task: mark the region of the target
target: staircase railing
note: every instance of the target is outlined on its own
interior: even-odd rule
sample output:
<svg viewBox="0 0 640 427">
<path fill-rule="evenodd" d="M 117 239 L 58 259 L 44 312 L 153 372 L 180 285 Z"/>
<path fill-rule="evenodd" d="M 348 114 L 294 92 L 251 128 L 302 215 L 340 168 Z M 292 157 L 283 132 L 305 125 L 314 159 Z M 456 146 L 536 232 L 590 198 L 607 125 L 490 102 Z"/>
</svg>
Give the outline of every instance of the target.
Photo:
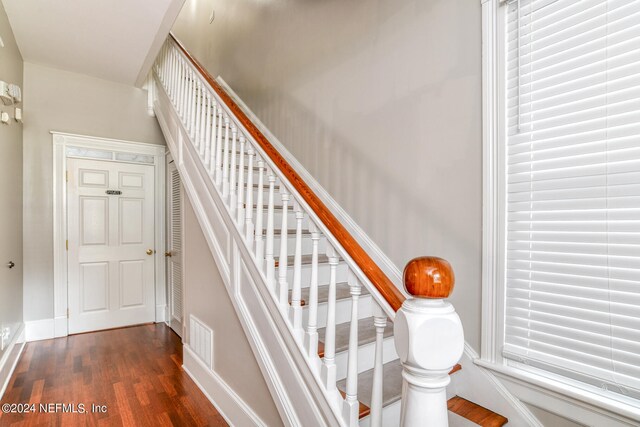
<svg viewBox="0 0 640 427">
<path fill-rule="evenodd" d="M 231 97 L 205 69 L 174 37 L 170 35 L 154 64 L 155 80 L 164 90 L 189 136 L 190 141 L 240 233 L 244 234 L 244 242 L 269 291 L 337 418 L 348 426 L 356 426 L 364 413 L 370 412 L 370 426 L 380 426 L 383 422 L 383 338 L 387 321 L 395 322 L 395 343 L 403 368 L 401 424 L 407 426 L 447 426 L 447 407 L 445 389 L 449 381 L 448 374 L 461 356 L 464 342 L 460 321 L 452 306 L 445 301 L 453 287 L 453 274 L 448 262 L 437 258 L 419 258 L 410 262 L 405 270 L 405 288 L 414 298 L 406 298 L 253 123 Z M 358 341 L 359 300 L 364 287 L 374 300 L 373 320 L 376 333 L 373 366 L 373 385 L 370 398 L 370 408 L 363 408 L 358 398 Z M 338 276 L 345 276 L 349 285 L 351 305 L 345 394 L 337 389 L 336 340 L 336 290 Z M 318 293 L 320 257 L 328 260 L 328 296 L 326 307 L 323 348 L 319 349 L 319 320 Z M 311 237 L 311 258 L 305 260 L 307 274 L 303 274 L 303 227 Z M 308 287 L 308 300 L 302 300 L 303 281 Z M 303 304 L 308 306 L 308 316 L 303 316 Z"/>
</svg>

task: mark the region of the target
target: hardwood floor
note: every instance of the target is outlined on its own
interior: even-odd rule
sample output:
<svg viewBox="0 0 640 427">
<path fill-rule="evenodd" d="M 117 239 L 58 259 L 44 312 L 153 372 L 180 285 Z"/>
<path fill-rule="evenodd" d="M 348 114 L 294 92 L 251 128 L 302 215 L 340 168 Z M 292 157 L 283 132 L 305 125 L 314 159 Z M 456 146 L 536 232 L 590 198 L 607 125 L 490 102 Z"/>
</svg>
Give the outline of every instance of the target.
<svg viewBox="0 0 640 427">
<path fill-rule="evenodd" d="M 43 341 L 28 343 L 2 399 L 3 404 L 34 404 L 30 413 L 0 413 L 0 426 L 209 426 L 227 426 L 226 422 L 195 384 L 182 369 L 182 345 L 178 336 L 164 324 L 147 325 L 90 333 Z M 80 410 L 79 404 L 84 404 L 85 413 L 64 413 L 62 408 L 50 404 L 75 404 L 75 409 Z M 106 412 L 92 412 L 92 405 L 106 405 Z M 49 409 L 54 413 L 45 413 L 43 409 Z"/>
</svg>

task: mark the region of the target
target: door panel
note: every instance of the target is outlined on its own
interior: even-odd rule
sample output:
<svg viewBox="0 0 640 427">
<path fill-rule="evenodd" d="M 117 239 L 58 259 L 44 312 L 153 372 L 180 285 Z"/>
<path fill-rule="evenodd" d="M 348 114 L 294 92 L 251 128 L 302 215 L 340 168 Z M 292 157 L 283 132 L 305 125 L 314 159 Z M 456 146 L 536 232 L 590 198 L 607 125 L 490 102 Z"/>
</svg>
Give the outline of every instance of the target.
<svg viewBox="0 0 640 427">
<path fill-rule="evenodd" d="M 80 215 L 81 219 L 80 230 L 80 242 L 84 245 L 106 245 L 108 233 L 108 198 L 104 197 L 84 197 L 80 196 Z"/>
<path fill-rule="evenodd" d="M 143 234 L 144 226 L 143 222 L 144 218 L 144 199 L 128 199 L 122 198 L 119 199 L 120 233 L 120 242 L 122 245 L 133 244 L 143 244 Z"/>
<path fill-rule="evenodd" d="M 67 165 L 69 180 L 67 184 L 69 250 L 68 255 L 69 301 L 69 333 L 76 333 L 155 321 L 154 258 L 154 166 L 79 159 L 69 159 Z"/>
<path fill-rule="evenodd" d="M 120 293 L 121 295 L 120 308 L 139 306 L 144 305 L 144 259 L 120 262 Z"/>
<path fill-rule="evenodd" d="M 96 262 L 92 263 L 84 263 L 80 264 L 80 291 L 82 303 L 80 309 L 80 313 L 94 312 L 108 309 L 109 293 L 109 278 L 108 272 L 109 266 L 107 262 Z"/>
</svg>

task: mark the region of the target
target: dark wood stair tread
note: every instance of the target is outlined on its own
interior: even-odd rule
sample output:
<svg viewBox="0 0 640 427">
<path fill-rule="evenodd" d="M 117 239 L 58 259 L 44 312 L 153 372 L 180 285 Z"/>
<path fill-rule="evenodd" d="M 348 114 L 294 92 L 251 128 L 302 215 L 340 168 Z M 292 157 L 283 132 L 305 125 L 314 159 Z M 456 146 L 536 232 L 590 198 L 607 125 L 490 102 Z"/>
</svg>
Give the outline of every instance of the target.
<svg viewBox="0 0 640 427">
<path fill-rule="evenodd" d="M 448 410 L 454 413 L 469 420 L 470 421 L 483 427 L 499 427 L 505 425 L 508 421 L 508 419 L 488 409 L 463 398 L 458 396 L 455 396 L 448 400 Z"/>
</svg>

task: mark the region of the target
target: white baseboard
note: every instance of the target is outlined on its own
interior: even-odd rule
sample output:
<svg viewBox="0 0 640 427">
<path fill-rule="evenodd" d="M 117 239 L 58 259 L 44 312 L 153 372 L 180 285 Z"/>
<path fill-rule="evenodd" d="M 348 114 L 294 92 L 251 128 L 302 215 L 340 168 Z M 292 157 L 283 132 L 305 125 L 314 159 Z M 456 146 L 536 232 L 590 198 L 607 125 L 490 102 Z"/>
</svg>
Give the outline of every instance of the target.
<svg viewBox="0 0 640 427">
<path fill-rule="evenodd" d="M 158 304 L 157 306 L 156 304 L 155 317 L 155 322 L 158 323 L 162 322 L 166 322 L 168 319 L 167 313 L 168 307 L 166 304 Z"/>
<path fill-rule="evenodd" d="M 29 342 L 34 341 L 49 339 L 56 337 L 56 320 L 52 318 L 48 319 L 44 319 L 25 322 L 25 341 Z M 66 320 L 66 316 L 64 319 Z"/>
<path fill-rule="evenodd" d="M 59 337 L 63 337 L 68 335 L 68 318 L 65 316 L 59 316 L 61 317 L 56 317 L 54 320 L 54 336 L 55 338 Z"/>
<path fill-rule="evenodd" d="M 267 426 L 251 408 L 247 403 L 238 396 L 235 392 L 216 372 L 210 369 L 203 363 L 189 346 L 186 343 L 183 348 L 183 368 L 200 389 L 223 417 L 229 425 L 244 426 Z"/>
<path fill-rule="evenodd" d="M 15 335 L 14 339 L 7 347 L 0 360 L 0 398 L 2 398 L 5 392 L 13 373 L 22 354 L 25 345 L 24 336 L 25 329 L 22 325 L 20 332 Z M 17 347 L 18 351 L 14 351 Z"/>
</svg>

